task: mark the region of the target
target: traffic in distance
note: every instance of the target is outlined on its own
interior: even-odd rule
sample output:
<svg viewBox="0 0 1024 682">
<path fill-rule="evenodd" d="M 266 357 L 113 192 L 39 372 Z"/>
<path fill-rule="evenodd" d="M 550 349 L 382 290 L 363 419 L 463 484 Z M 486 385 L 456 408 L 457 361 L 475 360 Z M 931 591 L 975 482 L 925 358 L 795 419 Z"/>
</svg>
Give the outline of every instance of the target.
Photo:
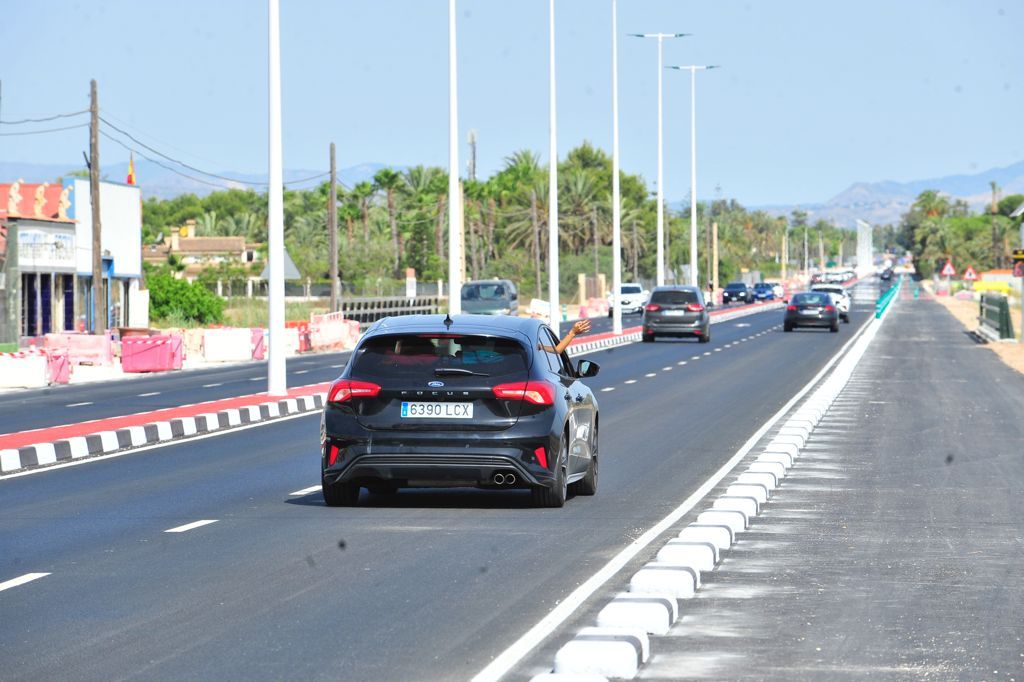
<svg viewBox="0 0 1024 682">
<path fill-rule="evenodd" d="M 460 292 L 468 314 L 391 316 L 376 323 L 362 336 L 338 379 L 330 385 L 320 424 L 321 489 L 327 506 L 356 506 L 364 489 L 373 496 L 390 496 L 405 488 L 471 487 L 486 490 L 529 490 L 535 507 L 562 507 L 571 494 L 593 495 L 597 492 L 599 455 L 599 406 L 585 380 L 598 375 L 598 364 L 584 358 L 575 363 L 565 350 L 575 334 L 590 330 L 590 321 L 579 320 L 563 339 L 542 320 L 518 316 L 518 289 L 510 279 L 467 281 Z M 611 305 L 641 312 L 640 341 L 650 343 L 659 338 L 693 339 L 702 344 L 711 342 L 711 314 L 703 290 L 694 286 L 659 286 L 647 291 L 640 283 L 627 283 L 609 297 Z M 722 290 L 723 301 L 745 304 L 784 300 L 783 331 L 817 327 L 838 333 L 840 321 L 849 322 L 850 294 L 841 284 L 818 283 L 787 298 L 780 284 L 731 282 Z"/>
</svg>

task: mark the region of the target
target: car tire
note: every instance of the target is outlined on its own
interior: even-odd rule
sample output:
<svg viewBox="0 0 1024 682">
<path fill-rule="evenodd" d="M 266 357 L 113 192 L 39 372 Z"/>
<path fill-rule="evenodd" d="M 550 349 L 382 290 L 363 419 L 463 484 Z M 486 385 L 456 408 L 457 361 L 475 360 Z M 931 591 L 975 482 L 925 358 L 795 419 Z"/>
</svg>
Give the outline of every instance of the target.
<svg viewBox="0 0 1024 682">
<path fill-rule="evenodd" d="M 324 500 L 326 505 L 332 507 L 346 507 L 357 506 L 360 492 L 360 486 L 355 483 L 349 482 L 330 484 L 322 481 L 322 491 Z"/>
<path fill-rule="evenodd" d="M 655 335 L 653 334 L 647 333 L 643 333 L 642 336 L 642 342 L 649 343 L 654 341 L 655 339 Z"/>
<path fill-rule="evenodd" d="M 710 328 L 706 328 L 703 333 L 699 337 L 699 343 L 709 343 L 711 339 Z"/>
<path fill-rule="evenodd" d="M 567 485 L 567 444 L 564 434 L 560 441 L 558 461 L 556 465 L 555 480 L 551 487 L 536 487 L 532 489 L 532 498 L 534 506 L 548 508 L 560 508 L 564 506 L 568 494 Z"/>
<path fill-rule="evenodd" d="M 850 323 L 850 319 L 848 315 L 846 315 L 842 317 L 842 322 L 847 324 Z"/>
<path fill-rule="evenodd" d="M 613 317 L 614 309 L 610 306 L 609 305 L 608 315 L 609 319 Z"/>
<path fill-rule="evenodd" d="M 830 332 L 834 333 L 838 332 L 840 328 L 838 320 L 830 327 Z"/>
<path fill-rule="evenodd" d="M 786 332 L 792 332 L 794 327 L 791 323 L 784 323 L 783 327 L 783 331 Z"/>
</svg>

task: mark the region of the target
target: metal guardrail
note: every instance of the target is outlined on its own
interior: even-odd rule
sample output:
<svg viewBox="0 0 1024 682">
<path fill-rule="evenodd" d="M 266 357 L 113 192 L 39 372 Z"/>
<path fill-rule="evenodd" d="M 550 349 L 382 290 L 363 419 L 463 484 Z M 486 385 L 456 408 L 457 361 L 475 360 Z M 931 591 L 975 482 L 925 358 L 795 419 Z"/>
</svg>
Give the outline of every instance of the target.
<svg viewBox="0 0 1024 682">
<path fill-rule="evenodd" d="M 442 304 L 447 301 L 447 297 L 429 296 L 409 297 L 389 297 L 341 298 L 340 303 L 340 310 L 344 318 L 360 322 L 361 329 L 366 329 L 375 322 L 386 317 L 419 314 L 436 314 L 440 312 Z"/>
<path fill-rule="evenodd" d="M 876 302 L 876 308 L 875 315 L 876 319 L 881 318 L 901 289 L 903 281 L 903 275 L 900 276 L 895 285 L 889 288 Z"/>
<path fill-rule="evenodd" d="M 978 333 L 991 341 L 1014 340 L 1015 336 L 1010 313 L 1009 300 L 1005 295 L 996 293 L 983 293 L 980 300 L 979 311 L 979 326 Z"/>
</svg>

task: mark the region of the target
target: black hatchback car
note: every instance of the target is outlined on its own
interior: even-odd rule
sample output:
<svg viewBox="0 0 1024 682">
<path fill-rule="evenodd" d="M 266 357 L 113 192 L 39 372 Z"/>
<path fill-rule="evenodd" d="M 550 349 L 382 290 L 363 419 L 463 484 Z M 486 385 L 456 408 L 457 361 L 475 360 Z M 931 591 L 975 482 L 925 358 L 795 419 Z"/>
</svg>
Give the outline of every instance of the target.
<svg viewBox="0 0 1024 682">
<path fill-rule="evenodd" d="M 827 327 L 832 332 L 839 332 L 839 313 L 830 295 L 825 292 L 805 292 L 795 294 L 791 299 L 785 313 L 783 328 L 785 332 L 790 332 L 797 327 Z"/>
<path fill-rule="evenodd" d="M 654 289 L 647 304 L 643 307 L 642 330 L 642 342 L 653 342 L 657 336 L 694 336 L 702 343 L 710 342 L 710 316 L 704 304 L 702 291 L 698 287 L 690 286 L 661 286 Z"/>
<path fill-rule="evenodd" d="M 328 506 L 355 506 L 363 486 L 372 493 L 391 494 L 400 488 L 467 486 L 488 489 L 530 488 L 536 506 L 562 507 L 571 486 L 576 494 L 594 495 L 598 485 L 598 403 L 582 379 L 597 375 L 598 364 L 584 359 L 575 366 L 564 352 L 556 354 L 557 338 L 540 320 L 504 317 L 416 315 L 387 318 L 375 324 L 359 342 L 341 376 L 331 385 L 321 422 L 322 491 Z"/>
<path fill-rule="evenodd" d="M 745 283 L 739 282 L 733 282 L 728 284 L 723 291 L 723 305 L 731 302 L 750 303 L 754 302 L 754 295 L 752 290 Z"/>
</svg>

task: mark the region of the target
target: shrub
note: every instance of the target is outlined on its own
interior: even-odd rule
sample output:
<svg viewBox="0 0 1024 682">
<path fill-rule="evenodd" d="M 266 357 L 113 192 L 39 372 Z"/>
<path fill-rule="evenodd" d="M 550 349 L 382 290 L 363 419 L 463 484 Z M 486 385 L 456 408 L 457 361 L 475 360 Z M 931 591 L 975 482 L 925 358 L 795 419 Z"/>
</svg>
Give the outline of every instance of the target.
<svg viewBox="0 0 1024 682">
<path fill-rule="evenodd" d="M 150 293 L 150 315 L 155 320 L 164 320 L 169 319 L 193 321 L 203 325 L 222 322 L 225 302 L 198 282 L 190 283 L 162 273 L 148 278 L 147 283 Z"/>
</svg>

